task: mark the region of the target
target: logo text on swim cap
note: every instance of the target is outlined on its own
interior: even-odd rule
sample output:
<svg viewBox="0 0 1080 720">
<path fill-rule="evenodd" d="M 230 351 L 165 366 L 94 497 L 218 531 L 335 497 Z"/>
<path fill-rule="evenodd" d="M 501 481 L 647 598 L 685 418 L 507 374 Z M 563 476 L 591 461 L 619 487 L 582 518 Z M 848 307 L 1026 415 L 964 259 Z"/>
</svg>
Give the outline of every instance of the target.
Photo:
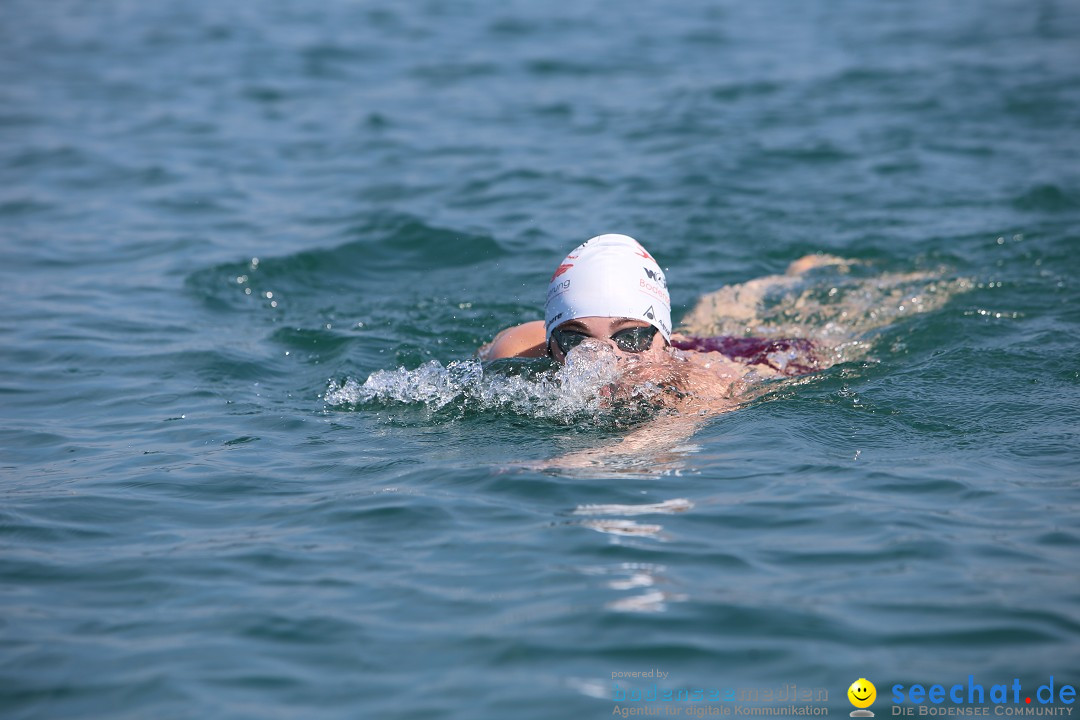
<svg viewBox="0 0 1080 720">
<path fill-rule="evenodd" d="M 654 271 L 647 267 L 643 266 L 643 270 L 648 278 L 662 284 L 666 289 L 667 287 L 666 279 L 661 271 Z"/>
<path fill-rule="evenodd" d="M 549 288 L 547 295 L 547 300 L 549 301 L 554 297 L 567 291 L 571 284 L 571 279 L 567 279 Z"/>
<path fill-rule="evenodd" d="M 639 291 L 644 294 L 652 296 L 661 301 L 666 305 L 670 305 L 669 295 L 666 288 L 660 285 L 651 283 L 643 278 L 639 279 Z"/>
<path fill-rule="evenodd" d="M 664 332 L 666 334 L 670 334 L 670 329 L 666 323 L 660 318 L 658 318 L 654 310 L 654 306 L 650 305 L 644 312 L 643 315 L 651 321 L 657 323 Z"/>
</svg>

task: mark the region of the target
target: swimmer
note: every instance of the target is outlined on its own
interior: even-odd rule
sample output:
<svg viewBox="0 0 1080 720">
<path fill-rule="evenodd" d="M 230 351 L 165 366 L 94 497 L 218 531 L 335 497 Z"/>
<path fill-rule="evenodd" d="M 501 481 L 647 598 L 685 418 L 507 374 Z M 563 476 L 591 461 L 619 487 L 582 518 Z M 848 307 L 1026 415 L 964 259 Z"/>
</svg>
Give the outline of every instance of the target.
<svg viewBox="0 0 1080 720">
<path fill-rule="evenodd" d="M 575 356 L 614 359 L 618 380 L 601 389 L 600 396 L 611 402 L 646 398 L 650 404 L 666 412 L 621 438 L 616 444 L 577 452 L 548 461 L 544 466 L 581 467 L 612 456 L 648 451 L 667 452 L 675 443 L 690 436 L 707 416 L 732 410 L 747 399 L 753 381 L 815 372 L 825 366 L 812 341 L 799 338 L 769 338 L 726 335 L 703 337 L 672 331 L 670 298 L 665 273 L 647 250 L 631 237 L 609 233 L 591 239 L 571 251 L 556 268 L 548 284 L 544 320 L 531 321 L 501 331 L 477 352 L 481 360 L 548 357 L 563 365 Z M 807 256 L 793 263 L 787 276 L 760 279 L 761 287 L 780 287 L 814 267 L 844 262 L 830 256 Z M 760 296 L 747 283 L 745 307 Z M 737 301 L 728 309 L 733 317 L 748 313 Z M 708 296 L 701 301 L 717 305 L 716 297 Z"/>
<path fill-rule="evenodd" d="M 665 450 L 693 433 L 707 416 L 732 410 L 764 389 L 761 380 L 807 375 L 866 356 L 870 349 L 869 334 L 903 317 L 934 310 L 974 285 L 966 278 L 945 279 L 946 270 L 852 275 L 855 267 L 864 263 L 824 254 L 808 255 L 791 262 L 785 273 L 727 286 L 703 296 L 673 331 L 666 276 L 651 254 L 630 236 L 610 234 L 593 237 L 569 253 L 557 267 L 548 284 L 544 318 L 503 330 L 477 352 L 483 362 L 507 358 L 550 358 L 557 363 L 604 358 L 616 364 L 616 381 L 599 389 L 602 401 L 642 400 L 664 412 L 611 446 L 573 453 L 546 464 L 570 467 L 590 464 L 603 457 L 647 450 Z"/>
<path fill-rule="evenodd" d="M 804 339 L 739 337 L 731 336 L 695 337 L 672 331 L 670 298 L 665 273 L 641 243 L 626 235 L 608 234 L 592 238 L 570 252 L 557 267 L 548 285 L 544 321 L 531 321 L 502 331 L 478 352 L 483 361 L 514 357 L 525 358 L 548 357 L 561 364 L 578 348 L 609 352 L 619 364 L 624 383 L 649 382 L 673 390 L 672 396 L 700 409 L 721 411 L 732 407 L 733 385 L 752 372 L 762 378 L 803 374 L 820 369 L 821 361 L 815 356 L 813 343 Z M 828 256 L 809 256 L 793 263 L 791 273 L 794 277 L 815 266 L 840 261 Z"/>
<path fill-rule="evenodd" d="M 505 329 L 477 351 L 482 362 L 508 358 L 549 358 L 560 364 L 601 359 L 615 362 L 617 380 L 599 389 L 601 401 L 642 400 L 662 411 L 646 424 L 622 437 L 616 444 L 573 453 L 545 462 L 544 466 L 582 467 L 616 455 L 634 455 L 643 451 L 666 453 L 679 441 L 691 436 L 706 417 L 734 409 L 765 389 L 760 380 L 807 375 L 866 356 L 871 347 L 868 334 L 903 317 L 939 309 L 950 297 L 973 287 L 970 279 L 944 279 L 945 270 L 853 275 L 853 268 L 864 263 L 824 254 L 808 255 L 792 262 L 784 273 L 727 286 L 703 296 L 673 331 L 666 276 L 650 253 L 628 235 L 609 234 L 595 237 L 571 251 L 557 267 L 548 284 L 544 318 Z"/>
</svg>

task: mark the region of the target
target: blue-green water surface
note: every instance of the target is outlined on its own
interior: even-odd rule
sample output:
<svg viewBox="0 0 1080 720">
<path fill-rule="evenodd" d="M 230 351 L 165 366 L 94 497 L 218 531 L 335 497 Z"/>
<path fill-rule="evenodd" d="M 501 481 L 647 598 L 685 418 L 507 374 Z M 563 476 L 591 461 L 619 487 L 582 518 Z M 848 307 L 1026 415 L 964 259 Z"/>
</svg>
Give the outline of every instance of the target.
<svg viewBox="0 0 1080 720">
<path fill-rule="evenodd" d="M 879 718 L 896 683 L 1080 683 L 1080 422 L 1080 6 L 1067 0 L 756 2 L 388 2 L 260 0 L 166 3 L 8 0 L 0 24 L 0 402 L 0 715 L 6 718 L 610 718 L 616 673 L 661 668 L 668 687 L 827 687 L 830 716 L 847 716 L 846 687 L 861 676 L 877 683 Z M 465 360 L 500 327 L 539 317 L 550 269 L 577 243 L 605 231 L 637 236 L 668 271 L 676 317 L 714 288 L 778 272 L 807 252 L 844 256 L 882 273 L 936 272 L 971 284 L 937 309 L 896 319 L 870 337 L 868 353 L 712 419 L 670 453 L 646 453 L 574 472 L 543 468 L 548 459 L 617 440 L 623 429 L 453 394 L 445 401 L 331 402 L 327 391 L 378 372 Z M 419 375 L 401 374 L 405 396 Z"/>
</svg>

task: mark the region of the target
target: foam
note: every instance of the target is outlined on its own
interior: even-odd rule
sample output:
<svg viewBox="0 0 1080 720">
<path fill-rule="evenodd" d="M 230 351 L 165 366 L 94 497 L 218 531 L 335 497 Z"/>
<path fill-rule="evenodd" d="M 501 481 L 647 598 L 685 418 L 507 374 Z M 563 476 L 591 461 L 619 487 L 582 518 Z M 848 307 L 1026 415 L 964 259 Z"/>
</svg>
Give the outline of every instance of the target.
<svg viewBox="0 0 1080 720">
<path fill-rule="evenodd" d="M 450 362 L 447 366 L 433 359 L 415 369 L 380 370 L 373 373 L 362 383 L 352 378 L 339 382 L 331 379 L 324 397 L 327 407 L 373 405 L 420 405 L 433 412 L 449 408 L 507 411 L 533 418 L 544 418 L 569 423 L 588 418 L 599 421 L 611 420 L 617 425 L 656 410 L 655 397 L 664 391 L 658 385 L 648 382 L 633 386 L 618 385 L 619 377 L 634 361 L 619 361 L 607 346 L 592 346 L 586 343 L 569 353 L 564 365 L 554 366 L 545 361 L 519 361 L 485 366 L 475 359 Z"/>
</svg>

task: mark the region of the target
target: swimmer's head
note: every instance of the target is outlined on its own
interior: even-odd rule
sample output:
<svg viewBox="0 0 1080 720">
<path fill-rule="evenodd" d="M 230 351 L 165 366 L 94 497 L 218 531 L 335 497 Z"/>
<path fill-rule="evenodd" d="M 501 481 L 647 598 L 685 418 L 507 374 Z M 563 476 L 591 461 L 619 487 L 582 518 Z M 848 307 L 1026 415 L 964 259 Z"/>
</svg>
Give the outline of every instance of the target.
<svg viewBox="0 0 1080 720">
<path fill-rule="evenodd" d="M 552 331 L 568 321 L 591 317 L 623 318 L 642 321 L 656 328 L 666 342 L 670 342 L 671 326 L 670 302 L 665 275 L 655 260 L 637 241 L 627 235 L 607 234 L 592 238 L 569 253 L 555 271 L 550 281 L 545 304 L 545 323 L 546 339 L 550 346 Z"/>
</svg>

